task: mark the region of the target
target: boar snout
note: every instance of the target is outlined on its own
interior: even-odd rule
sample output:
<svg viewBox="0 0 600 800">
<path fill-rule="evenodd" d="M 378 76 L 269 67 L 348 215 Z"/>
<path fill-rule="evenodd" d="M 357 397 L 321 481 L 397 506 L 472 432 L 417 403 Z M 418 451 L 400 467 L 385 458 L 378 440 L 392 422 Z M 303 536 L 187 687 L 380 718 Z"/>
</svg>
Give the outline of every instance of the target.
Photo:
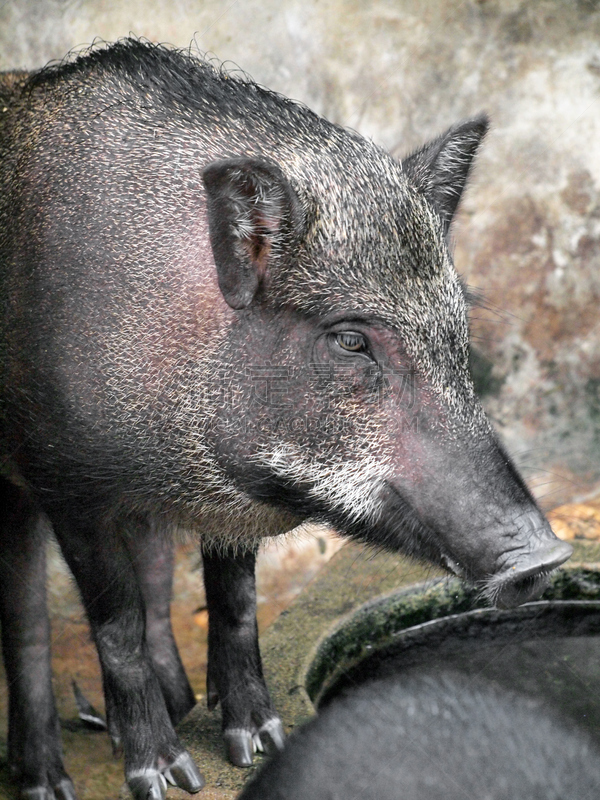
<svg viewBox="0 0 600 800">
<path fill-rule="evenodd" d="M 440 565 L 458 577 L 478 587 L 482 595 L 498 608 L 507 609 L 536 599 L 548 585 L 551 573 L 571 557 L 574 549 L 569 543 L 558 539 L 525 487 L 518 503 L 501 495 L 494 498 L 482 498 L 474 493 L 453 491 L 426 498 L 428 502 L 407 493 L 398 481 L 385 481 L 380 495 L 381 512 L 375 524 L 366 531 L 353 533 L 357 538 Z"/>
<path fill-rule="evenodd" d="M 551 572 L 569 559 L 573 551 L 573 547 L 565 541 L 554 538 L 545 542 L 534 549 L 520 551 L 501 571 L 486 582 L 484 593 L 498 608 L 508 609 L 538 598 L 549 583 L 549 577 Z"/>
</svg>

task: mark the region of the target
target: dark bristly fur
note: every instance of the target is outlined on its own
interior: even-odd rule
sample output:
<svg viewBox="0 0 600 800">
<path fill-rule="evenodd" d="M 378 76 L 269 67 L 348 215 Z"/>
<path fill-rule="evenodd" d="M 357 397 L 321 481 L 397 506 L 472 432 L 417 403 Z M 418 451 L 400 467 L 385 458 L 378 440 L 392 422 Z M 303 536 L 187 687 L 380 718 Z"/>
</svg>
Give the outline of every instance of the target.
<svg viewBox="0 0 600 800">
<path fill-rule="evenodd" d="M 505 800 L 594 800 L 600 786 L 600 752 L 585 730 L 576 729 L 537 701 L 501 689 L 491 683 L 449 671 L 438 672 L 422 668 L 392 677 L 371 681 L 336 698 L 313 720 L 292 734 L 284 751 L 265 764 L 241 794 L 239 800 L 328 800 L 335 798 L 370 800 Z"/>
<path fill-rule="evenodd" d="M 462 122 L 400 163 L 370 141 L 325 120 L 302 105 L 182 51 L 131 39 L 96 48 L 31 75 L 0 78 L 0 456 L 5 503 L 0 509 L 0 611 L 10 692 L 10 759 L 25 793 L 46 800 L 56 791 L 71 800 L 75 792 L 64 770 L 52 693 L 42 569 L 44 520 L 48 518 L 82 594 L 101 661 L 110 734 L 124 749 L 126 778 L 137 800 L 163 798 L 167 779 L 192 792 L 203 781 L 172 727 L 194 702 L 168 624 L 169 531 L 181 527 L 196 536 L 203 552 L 210 624 L 209 697 L 221 704 L 228 757 L 239 765 L 251 764 L 254 745 L 283 745 L 283 732 L 262 677 L 255 622 L 254 554 L 260 540 L 313 518 L 357 539 L 450 566 L 468 579 L 487 582 L 500 605 L 530 598 L 544 575 L 567 558 L 571 549 L 557 541 L 488 423 L 469 379 L 467 299 L 448 250 L 448 231 L 488 121 L 484 116 Z"/>
</svg>

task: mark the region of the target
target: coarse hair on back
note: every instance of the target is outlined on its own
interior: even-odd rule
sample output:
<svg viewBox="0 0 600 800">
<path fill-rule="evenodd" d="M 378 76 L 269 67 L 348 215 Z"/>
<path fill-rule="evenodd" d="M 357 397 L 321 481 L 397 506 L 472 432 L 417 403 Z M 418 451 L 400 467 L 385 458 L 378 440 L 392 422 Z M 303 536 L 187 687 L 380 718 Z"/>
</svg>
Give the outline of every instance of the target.
<svg viewBox="0 0 600 800">
<path fill-rule="evenodd" d="M 98 39 L 88 46 L 71 50 L 63 59 L 50 63 L 31 74 L 24 88 L 31 92 L 42 86 L 50 86 L 70 80 L 85 81 L 92 75 L 102 77 L 124 88 L 127 84 L 142 96 L 151 97 L 155 104 L 158 100 L 167 108 L 196 110 L 205 113 L 211 108 L 218 108 L 221 115 L 248 120 L 252 117 L 252 106 L 260 107 L 262 114 L 275 115 L 279 118 L 292 117 L 296 125 L 301 120 L 310 126 L 323 124 L 325 120 L 302 103 L 275 92 L 255 82 L 247 73 L 231 62 L 225 63 L 199 50 L 193 41 L 188 48 L 179 48 L 171 44 L 155 43 L 143 38 L 130 35 L 113 43 Z M 327 126 L 340 127 L 332 123 L 326 122 Z"/>
</svg>

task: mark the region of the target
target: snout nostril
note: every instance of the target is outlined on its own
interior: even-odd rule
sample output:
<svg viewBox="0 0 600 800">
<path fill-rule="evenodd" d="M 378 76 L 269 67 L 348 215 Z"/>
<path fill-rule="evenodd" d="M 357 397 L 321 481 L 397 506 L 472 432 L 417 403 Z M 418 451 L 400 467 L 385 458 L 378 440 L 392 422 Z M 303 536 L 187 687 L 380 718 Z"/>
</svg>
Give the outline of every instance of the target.
<svg viewBox="0 0 600 800">
<path fill-rule="evenodd" d="M 555 569 L 569 559 L 573 552 L 573 548 L 568 542 L 557 539 L 545 547 L 534 551 L 526 556 L 513 566 L 515 580 L 523 580 L 539 573 L 548 573 Z"/>
<path fill-rule="evenodd" d="M 550 573 L 566 561 L 572 554 L 574 548 L 566 542 L 557 539 L 548 545 L 524 556 L 514 565 L 497 577 L 495 588 L 491 592 L 496 605 L 500 608 L 511 608 L 537 598 L 547 586 Z"/>
</svg>

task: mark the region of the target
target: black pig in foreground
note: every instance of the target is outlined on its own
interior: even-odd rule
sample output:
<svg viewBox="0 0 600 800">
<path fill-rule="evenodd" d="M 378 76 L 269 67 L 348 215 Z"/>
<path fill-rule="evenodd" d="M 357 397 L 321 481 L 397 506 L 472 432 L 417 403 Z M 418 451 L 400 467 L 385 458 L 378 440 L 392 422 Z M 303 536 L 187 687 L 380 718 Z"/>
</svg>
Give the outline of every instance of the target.
<svg viewBox="0 0 600 800">
<path fill-rule="evenodd" d="M 372 681 L 334 700 L 315 719 L 292 734 L 284 750 L 267 763 L 239 796 L 238 800 L 448 800 L 595 800 L 600 790 L 600 751 L 585 732 L 569 725 L 531 699 L 499 689 L 489 683 L 450 672 L 423 674 L 414 673 Z"/>
<path fill-rule="evenodd" d="M 0 108 L 0 359 L 0 444 L 4 503 L 0 511 L 0 596 L 3 648 L 10 689 L 9 759 L 28 798 L 75 797 L 63 764 L 51 684 L 43 579 L 43 520 L 48 518 L 82 594 L 101 661 L 110 733 L 123 748 L 127 781 L 137 799 L 164 797 L 165 777 L 192 793 L 202 779 L 172 727 L 191 702 L 171 639 L 162 649 L 144 629 L 153 587 L 139 564 L 152 541 L 179 528 L 193 531 L 202 549 L 209 615 L 208 703 L 221 702 L 225 741 L 233 763 L 249 765 L 258 738 L 282 747 L 283 733 L 262 676 L 255 621 L 254 558 L 258 542 L 309 519 L 326 522 L 350 537 L 441 564 L 479 585 L 492 602 L 509 607 L 537 596 L 550 571 L 567 559 L 572 548 L 556 539 L 498 441 L 474 395 L 469 369 L 466 297 L 447 248 L 448 230 L 487 123 L 483 117 L 463 122 L 400 163 L 371 142 L 321 118 L 302 106 L 182 52 L 127 39 L 33 74 L 5 77 Z"/>
</svg>

